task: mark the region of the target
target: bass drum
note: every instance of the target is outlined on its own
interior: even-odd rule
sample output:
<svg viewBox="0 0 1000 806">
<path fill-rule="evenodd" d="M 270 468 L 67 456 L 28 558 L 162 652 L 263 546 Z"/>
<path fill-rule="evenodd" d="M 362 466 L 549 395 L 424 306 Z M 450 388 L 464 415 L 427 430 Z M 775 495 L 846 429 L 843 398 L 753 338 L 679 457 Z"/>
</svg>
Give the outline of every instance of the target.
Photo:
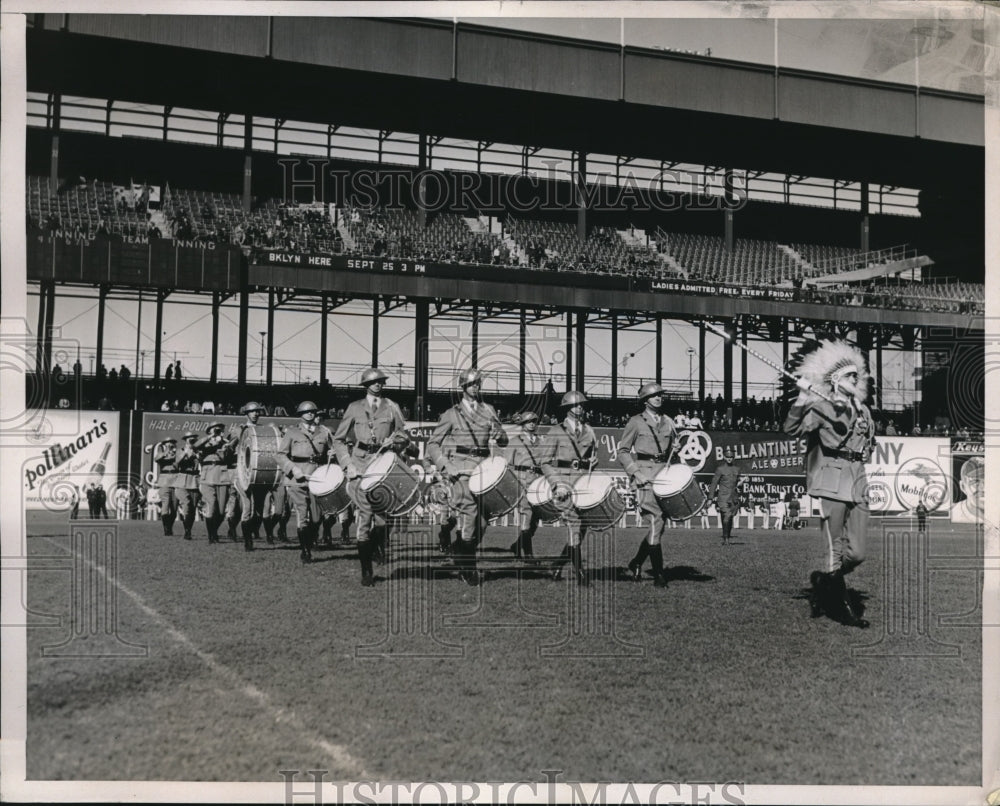
<svg viewBox="0 0 1000 806">
<path fill-rule="evenodd" d="M 485 459 L 474 469 L 469 479 L 469 490 L 489 519 L 500 517 L 512 511 L 518 504 L 523 494 L 523 490 L 516 475 L 505 458 L 498 456 L 494 456 Z"/>
<path fill-rule="evenodd" d="M 281 439 L 280 431 L 274 424 L 246 426 L 240 439 L 237 450 L 237 482 L 242 490 L 248 490 L 252 487 L 263 487 L 273 490 L 281 480 L 282 472 L 279 463 L 278 447 Z"/>
<path fill-rule="evenodd" d="M 626 506 L 617 489 L 614 477 L 606 474 L 594 473 L 583 475 L 575 482 L 572 495 L 574 504 L 583 524 L 593 529 L 601 531 L 611 528 L 623 517 L 626 511 Z"/>
<path fill-rule="evenodd" d="M 658 472 L 652 483 L 652 491 L 664 515 L 672 520 L 679 521 L 687 520 L 699 513 L 706 504 L 706 497 L 689 466 L 682 464 L 675 464 L 666 467 Z"/>
</svg>

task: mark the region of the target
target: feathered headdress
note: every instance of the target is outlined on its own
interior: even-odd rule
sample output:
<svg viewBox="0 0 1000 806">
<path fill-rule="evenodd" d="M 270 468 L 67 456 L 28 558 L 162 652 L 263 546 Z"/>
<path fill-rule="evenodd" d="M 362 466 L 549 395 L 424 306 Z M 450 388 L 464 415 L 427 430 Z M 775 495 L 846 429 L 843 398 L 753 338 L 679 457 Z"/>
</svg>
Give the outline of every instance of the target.
<svg viewBox="0 0 1000 806">
<path fill-rule="evenodd" d="M 852 371 L 857 371 L 858 379 L 852 394 L 862 402 L 867 398 L 870 376 L 865 358 L 857 347 L 841 339 L 828 336 L 821 336 L 816 340 L 806 342 L 789 360 L 787 367 L 788 371 L 808 381 L 816 390 L 826 392 L 832 391 L 840 395 L 844 390 L 836 385 L 841 376 Z"/>
</svg>

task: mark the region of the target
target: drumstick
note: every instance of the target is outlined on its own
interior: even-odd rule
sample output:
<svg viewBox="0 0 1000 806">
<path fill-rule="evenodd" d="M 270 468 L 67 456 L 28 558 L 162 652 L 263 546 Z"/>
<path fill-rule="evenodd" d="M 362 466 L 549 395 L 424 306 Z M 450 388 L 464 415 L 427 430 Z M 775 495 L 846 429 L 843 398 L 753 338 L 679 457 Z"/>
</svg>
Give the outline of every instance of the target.
<svg viewBox="0 0 1000 806">
<path fill-rule="evenodd" d="M 796 382 L 800 381 L 800 378 L 747 345 L 736 340 L 723 330 L 708 322 L 703 322 L 705 327 L 766 364 L 776 370 L 784 376 Z M 821 391 L 810 387 L 810 391 L 830 403 L 835 404 L 834 400 Z"/>
</svg>

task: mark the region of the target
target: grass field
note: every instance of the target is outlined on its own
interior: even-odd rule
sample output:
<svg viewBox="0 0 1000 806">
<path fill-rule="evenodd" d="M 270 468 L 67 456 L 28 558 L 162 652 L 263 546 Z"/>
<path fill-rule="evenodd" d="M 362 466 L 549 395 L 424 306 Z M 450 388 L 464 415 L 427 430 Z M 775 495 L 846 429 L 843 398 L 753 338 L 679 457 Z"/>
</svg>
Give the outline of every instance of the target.
<svg viewBox="0 0 1000 806">
<path fill-rule="evenodd" d="M 724 547 L 713 532 L 673 529 L 663 552 L 672 578 L 667 590 L 615 580 L 615 567 L 628 561 L 643 534 L 632 528 L 585 544 L 592 585 L 586 589 L 533 572 L 517 573 L 501 562 L 482 588 L 469 588 L 450 573 L 427 573 L 433 540 L 429 532 L 397 540 L 375 588 L 361 588 L 354 552 L 344 547 L 316 552 L 316 563 L 301 567 L 294 546 L 264 546 L 249 555 L 236 542 L 210 546 L 199 523 L 193 543 L 163 536 L 158 523 L 118 523 L 115 572 L 78 564 L 92 581 L 113 580 L 118 611 L 105 619 L 123 641 L 147 647 L 139 657 L 51 657 L 70 632 L 72 551 L 68 523 L 29 518 L 28 604 L 35 627 L 28 629 L 28 779 L 277 781 L 281 770 L 329 770 L 327 780 L 545 780 L 541 770 L 560 770 L 566 781 L 741 781 L 777 784 L 980 785 L 981 656 L 974 532 L 932 521 L 929 541 L 882 535 L 891 524 L 873 520 L 867 561 L 851 580 L 873 626 L 862 631 L 810 616 L 804 586 L 821 553 L 815 527 L 799 532 L 737 531 L 738 544 Z M 514 536 L 513 529 L 495 528 L 487 536 L 484 555 L 498 559 Z M 563 535 L 543 527 L 536 538 L 536 554 L 559 552 Z M 930 620 L 917 620 L 924 601 Z"/>
</svg>

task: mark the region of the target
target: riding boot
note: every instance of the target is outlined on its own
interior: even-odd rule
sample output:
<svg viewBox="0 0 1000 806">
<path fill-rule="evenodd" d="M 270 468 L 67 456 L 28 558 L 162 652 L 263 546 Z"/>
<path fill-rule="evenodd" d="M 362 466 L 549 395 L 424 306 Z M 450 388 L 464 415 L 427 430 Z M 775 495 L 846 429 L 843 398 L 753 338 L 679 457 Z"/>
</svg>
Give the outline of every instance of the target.
<svg viewBox="0 0 1000 806">
<path fill-rule="evenodd" d="M 650 551 L 648 539 L 644 538 L 641 543 L 634 558 L 628 563 L 627 568 L 629 578 L 633 581 L 640 582 L 642 577 L 642 566 Z"/>
<path fill-rule="evenodd" d="M 370 541 L 366 540 L 364 541 L 358 541 L 358 553 L 362 574 L 362 586 L 369 587 L 374 586 L 374 576 L 372 562 L 372 545 Z"/>
<path fill-rule="evenodd" d="M 472 541 L 461 540 L 460 545 L 455 547 L 461 558 L 461 566 L 462 570 L 460 574 L 461 578 L 470 586 L 478 586 L 482 584 L 483 580 L 483 574 L 478 570 L 476 555 L 477 543 Z"/>
<path fill-rule="evenodd" d="M 832 574 L 832 588 L 834 592 L 834 600 L 838 603 L 842 624 L 866 629 L 870 623 L 856 612 L 846 587 L 845 573 L 842 567 Z"/>
<path fill-rule="evenodd" d="M 577 582 L 578 586 L 585 587 L 589 585 L 589 580 L 586 572 L 582 566 L 582 552 L 580 546 L 569 546 L 569 558 L 573 568 L 574 576 Z"/>
<path fill-rule="evenodd" d="M 161 520 L 164 532 L 164 536 L 173 536 L 173 532 L 172 528 L 175 520 L 175 516 L 172 515 L 168 516 L 161 516 Z"/>
<path fill-rule="evenodd" d="M 451 533 L 457 524 L 457 519 L 453 517 L 449 517 L 442 525 L 438 533 L 439 545 L 441 552 L 447 554 L 451 549 L 452 538 Z M 460 540 L 460 534 L 455 537 Z"/>
<path fill-rule="evenodd" d="M 262 517 L 262 523 L 266 537 L 266 542 L 273 545 L 275 541 L 274 536 L 274 521 L 269 517 Z"/>
<path fill-rule="evenodd" d="M 562 579 L 562 568 L 570 559 L 570 547 L 567 543 L 564 547 L 561 553 L 557 559 L 552 572 L 552 580 L 558 580 Z"/>
<path fill-rule="evenodd" d="M 312 546 L 312 537 L 310 524 L 297 529 L 297 533 L 300 544 L 300 559 L 303 564 L 307 564 L 311 562 L 312 558 L 311 552 Z"/>
<path fill-rule="evenodd" d="M 371 530 L 370 536 L 371 556 L 376 564 L 380 565 L 384 565 L 386 561 L 385 550 L 387 526 L 373 526 Z"/>
<path fill-rule="evenodd" d="M 254 550 L 253 539 L 253 530 L 251 524 L 248 522 L 244 522 L 241 526 L 245 551 L 249 552 Z"/>
<path fill-rule="evenodd" d="M 651 563 L 654 580 L 654 586 L 659 587 L 667 587 L 668 583 L 666 575 L 663 568 L 663 562 L 662 547 L 658 544 L 649 546 L 648 552 Z"/>
<path fill-rule="evenodd" d="M 523 556 L 526 560 L 533 561 L 534 559 L 532 538 L 533 540 L 533 535 L 531 531 L 525 531 L 520 534 L 520 539 Z"/>
<path fill-rule="evenodd" d="M 332 546 L 332 521 L 328 518 L 323 518 L 322 523 L 322 541 L 324 546 Z"/>
<path fill-rule="evenodd" d="M 514 555 L 518 559 L 522 558 L 523 546 L 526 532 L 522 531 L 515 542 L 510 545 L 509 549 Z"/>
</svg>

